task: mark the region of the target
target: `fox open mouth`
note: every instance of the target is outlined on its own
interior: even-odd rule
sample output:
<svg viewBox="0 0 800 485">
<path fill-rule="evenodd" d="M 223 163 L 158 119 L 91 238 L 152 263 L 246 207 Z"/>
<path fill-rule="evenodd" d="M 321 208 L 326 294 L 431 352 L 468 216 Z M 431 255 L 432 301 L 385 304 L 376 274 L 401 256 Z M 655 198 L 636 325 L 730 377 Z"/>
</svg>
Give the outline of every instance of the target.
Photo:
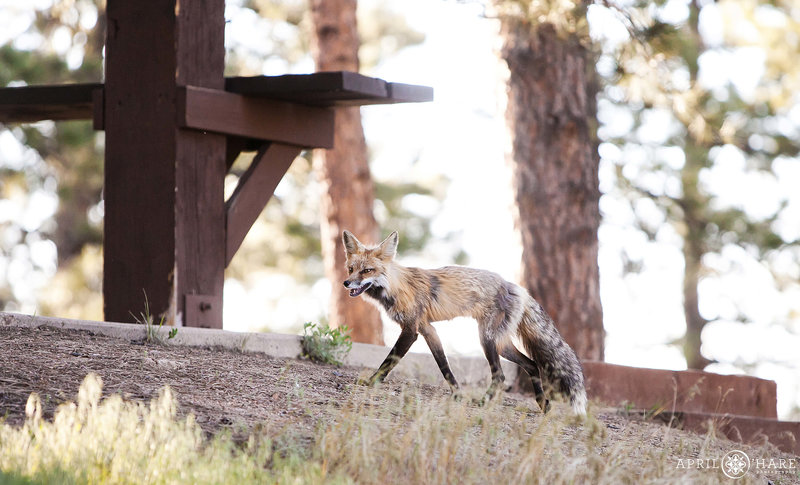
<svg viewBox="0 0 800 485">
<path fill-rule="evenodd" d="M 367 282 L 361 286 L 357 288 L 350 289 L 348 294 L 352 297 L 356 297 L 358 296 L 370 287 L 372 286 L 372 282 Z"/>
</svg>

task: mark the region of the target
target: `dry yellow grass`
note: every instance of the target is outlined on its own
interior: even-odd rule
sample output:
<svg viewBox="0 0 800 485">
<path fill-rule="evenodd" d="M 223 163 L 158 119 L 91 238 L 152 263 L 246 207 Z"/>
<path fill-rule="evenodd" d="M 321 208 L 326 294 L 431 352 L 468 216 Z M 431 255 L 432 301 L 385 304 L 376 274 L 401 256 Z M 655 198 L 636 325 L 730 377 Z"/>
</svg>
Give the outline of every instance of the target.
<svg viewBox="0 0 800 485">
<path fill-rule="evenodd" d="M 37 395 L 30 396 L 26 422 L 21 427 L 0 423 L 0 483 L 134 483 L 138 484 L 207 483 L 312 483 L 438 484 L 573 483 L 720 483 L 725 479 L 720 470 L 678 468 L 678 458 L 718 458 L 732 445 L 709 436 L 702 437 L 651 424 L 619 419 L 619 426 L 596 420 L 592 407 L 586 419 L 573 418 L 565 405 L 544 416 L 518 403 L 513 407 L 498 399 L 483 407 L 475 406 L 469 396 L 458 402 L 444 396 L 424 397 L 413 386 L 402 390 L 353 388 L 346 400 L 331 403 L 332 411 L 320 425 L 312 440 L 293 434 L 290 428 L 279 431 L 255 427 L 245 441 L 236 441 L 226 432 L 207 437 L 190 414 L 182 419 L 177 413 L 177 404 L 168 387 L 148 405 L 114 396 L 102 400 L 100 378 L 89 374 L 80 387 L 78 402 L 61 405 L 52 420 L 43 420 Z M 770 476 L 774 483 L 795 483 L 797 474 Z M 736 483 L 765 483 L 767 476 L 751 474 Z M 745 448 L 752 453 L 776 454 L 775 450 Z"/>
</svg>

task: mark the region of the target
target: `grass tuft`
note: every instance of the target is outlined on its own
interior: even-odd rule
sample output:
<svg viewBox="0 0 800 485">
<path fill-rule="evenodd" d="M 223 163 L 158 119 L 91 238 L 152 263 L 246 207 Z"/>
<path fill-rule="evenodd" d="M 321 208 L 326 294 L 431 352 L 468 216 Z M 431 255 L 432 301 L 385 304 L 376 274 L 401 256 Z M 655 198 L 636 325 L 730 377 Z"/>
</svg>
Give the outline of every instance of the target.
<svg viewBox="0 0 800 485">
<path fill-rule="evenodd" d="M 161 316 L 158 324 L 156 326 L 154 317 L 150 311 L 149 302 L 146 292 L 143 289 L 144 299 L 144 310 L 138 317 L 131 312 L 129 312 L 137 324 L 144 325 L 146 330 L 145 339 L 145 343 L 154 343 L 163 344 L 165 340 L 160 331 L 163 326 L 165 319 L 164 315 Z M 178 328 L 172 327 L 167 334 L 167 340 L 172 339 L 178 334 Z"/>
<path fill-rule="evenodd" d="M 304 331 L 301 342 L 303 353 L 303 357 L 317 362 L 339 366 L 343 365 L 343 360 L 352 348 L 352 341 L 349 335 L 347 326 L 343 326 L 339 328 L 331 328 L 325 324 L 315 324 L 307 321 L 304 325 Z"/>
</svg>

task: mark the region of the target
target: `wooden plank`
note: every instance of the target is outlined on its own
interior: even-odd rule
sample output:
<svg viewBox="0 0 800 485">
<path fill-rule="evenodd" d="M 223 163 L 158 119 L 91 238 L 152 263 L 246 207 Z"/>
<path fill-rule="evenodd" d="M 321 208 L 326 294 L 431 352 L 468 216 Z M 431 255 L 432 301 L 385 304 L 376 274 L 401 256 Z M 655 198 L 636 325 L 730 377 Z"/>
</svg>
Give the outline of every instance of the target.
<svg viewBox="0 0 800 485">
<path fill-rule="evenodd" d="M 391 103 L 420 102 L 428 102 L 433 101 L 434 92 L 432 87 L 399 83 L 392 83 L 388 83 L 388 97 Z"/>
<path fill-rule="evenodd" d="M 186 295 L 203 295 L 203 299 L 214 298 L 214 307 L 221 306 L 225 259 L 225 213 L 223 183 L 225 171 L 225 139 L 224 135 L 179 129 L 177 91 L 178 84 L 192 84 L 220 90 L 224 84 L 224 1 L 182 2 L 175 0 L 155 0 L 144 2 L 107 0 L 106 78 L 104 112 L 106 139 L 104 278 L 103 290 L 106 320 L 131 321 L 130 313 L 139 314 L 143 308 L 143 289 L 147 294 L 151 311 L 157 318 L 163 315 L 168 324 L 196 326 L 198 322 L 186 321 Z M 219 328 L 222 320 L 199 322 Z"/>
<path fill-rule="evenodd" d="M 104 130 L 105 118 L 105 95 L 104 88 L 101 84 L 101 87 L 95 88 L 92 92 L 93 114 L 92 112 L 93 129 L 100 131 Z"/>
<path fill-rule="evenodd" d="M 434 92 L 430 87 L 396 83 L 388 83 L 381 79 L 369 77 L 351 71 L 337 71 L 295 75 L 242 77 L 226 77 L 225 90 L 254 97 L 276 99 L 317 106 L 353 106 L 369 104 L 380 104 L 404 102 L 417 102 L 432 101 Z"/>
<path fill-rule="evenodd" d="M 248 169 L 239 181 L 235 190 L 226 203 L 227 210 L 226 229 L 226 265 L 229 264 L 253 224 L 273 194 L 276 187 L 292 163 L 301 151 L 300 147 L 277 143 L 266 144 L 259 150 Z"/>
<path fill-rule="evenodd" d="M 225 78 L 225 91 L 255 97 L 289 101 L 306 105 L 328 107 L 432 101 L 433 89 L 426 86 L 392 83 L 346 71 L 295 75 L 243 77 Z M 103 83 L 80 83 L 76 84 L 24 86 L 0 88 L 0 122 L 33 122 L 43 120 L 93 119 L 96 130 L 102 130 L 104 125 L 103 110 Z"/>
<path fill-rule="evenodd" d="M 43 120 L 59 120 L 92 119 L 93 113 L 93 91 L 103 87 L 103 83 L 82 83 L 80 84 L 45 85 L 10 87 L 0 88 L 0 122 L 6 123 L 15 122 L 33 122 Z"/>
<path fill-rule="evenodd" d="M 178 87 L 179 113 L 179 124 L 183 127 L 269 141 L 285 143 L 301 147 L 330 148 L 333 143 L 334 112 L 326 108 L 306 106 L 295 103 L 250 97 L 213 89 L 207 89 L 194 86 Z"/>
<path fill-rule="evenodd" d="M 222 314 L 225 258 L 225 214 L 224 179 L 226 172 L 226 136 L 215 133 L 204 133 L 191 130 L 176 130 L 176 213 L 175 217 L 176 261 L 176 317 L 189 326 L 212 328 L 223 328 Z M 173 72 L 176 86 L 195 85 L 210 89 L 224 89 L 224 58 L 225 0 L 184 1 L 173 0 L 176 16 L 177 51 L 176 56 L 177 69 Z M 211 311 L 197 313 L 198 319 L 190 319 L 191 313 L 185 305 L 193 301 L 188 295 L 203 295 L 203 301 L 211 305 Z"/>
<path fill-rule="evenodd" d="M 174 322 L 167 312 L 171 305 L 174 263 L 174 231 L 175 157 L 174 134 L 174 101 L 169 88 L 174 82 L 174 50 L 165 46 L 174 44 L 174 19 L 167 6 L 156 3 L 141 4 L 119 0 L 107 0 L 108 29 L 105 49 L 106 57 L 105 111 L 104 116 L 106 133 L 104 206 L 104 259 L 103 288 L 105 321 L 132 322 L 131 314 L 137 316 L 144 311 L 144 292 L 147 297 L 151 313 L 156 316 L 165 315 L 170 325 Z M 147 24 L 137 20 L 138 14 L 149 18 Z"/>
<path fill-rule="evenodd" d="M 312 105 L 333 105 L 336 101 L 351 100 L 361 98 L 368 99 L 383 98 L 387 96 L 386 82 L 380 79 L 367 77 L 353 72 L 343 71 L 293 75 L 241 77 L 232 77 L 226 78 L 225 90 L 255 97 L 278 99 Z"/>
</svg>

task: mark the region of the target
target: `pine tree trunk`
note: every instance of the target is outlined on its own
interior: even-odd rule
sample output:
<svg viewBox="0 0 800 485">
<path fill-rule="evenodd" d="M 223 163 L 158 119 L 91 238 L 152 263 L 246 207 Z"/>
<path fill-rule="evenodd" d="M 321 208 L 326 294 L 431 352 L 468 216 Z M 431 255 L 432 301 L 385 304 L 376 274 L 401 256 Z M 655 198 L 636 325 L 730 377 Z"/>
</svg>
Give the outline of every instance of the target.
<svg viewBox="0 0 800 485">
<path fill-rule="evenodd" d="M 506 19 L 503 23 L 504 44 L 501 53 L 509 68 L 507 122 L 513 139 L 510 157 L 516 206 L 515 220 L 522 239 L 522 283 L 552 316 L 565 339 L 582 359 L 602 360 L 604 355 L 604 333 L 599 289 L 598 250 L 599 204 L 598 157 L 596 137 L 596 85 L 593 56 L 574 34 L 560 33 L 550 24 L 542 24 L 533 29 L 528 23 Z"/>
<path fill-rule="evenodd" d="M 314 168 L 324 190 L 321 202 L 321 242 L 326 274 L 332 285 L 329 319 L 332 327 L 347 325 L 351 330 L 351 337 L 356 341 L 383 345 L 383 330 L 380 315 L 374 307 L 360 298 L 350 298 L 341 283 L 346 279 L 345 256 L 341 236 L 344 229 L 350 230 L 363 241 L 378 242 L 378 228 L 373 214 L 374 190 L 367 159 L 367 153 L 359 107 L 337 109 L 335 124 L 334 149 L 319 150 L 314 153 Z M 358 41 L 355 0 L 311 0 L 311 9 L 314 28 L 314 57 L 318 71 L 358 70 Z"/>
<path fill-rule="evenodd" d="M 703 369 L 712 361 L 704 357 L 701 352 L 701 337 L 703 329 L 708 321 L 701 316 L 699 309 L 699 295 L 698 288 L 702 272 L 704 271 L 703 258 L 707 251 L 705 244 L 705 228 L 708 222 L 705 210 L 709 203 L 708 197 L 702 192 L 699 179 L 701 171 L 708 165 L 709 147 L 705 145 L 692 134 L 692 130 L 687 125 L 687 135 L 684 146 L 684 151 L 686 159 L 684 168 L 681 172 L 681 181 L 683 193 L 681 208 L 684 215 L 685 232 L 683 236 L 683 254 L 685 263 L 683 287 L 683 304 L 686 323 L 686 333 L 683 340 L 683 352 L 689 369 Z M 698 84 L 699 68 L 698 58 L 704 48 L 699 30 L 699 17 L 700 9 L 697 2 L 690 2 L 688 25 L 695 43 L 693 48 L 684 49 L 683 53 L 689 72 L 691 86 Z"/>
<path fill-rule="evenodd" d="M 683 342 L 683 352 L 689 369 L 703 370 L 711 361 L 703 356 L 701 352 L 701 339 L 702 331 L 707 323 L 706 319 L 702 317 L 699 311 L 699 305 L 698 286 L 702 269 L 702 262 L 703 251 L 694 243 L 697 233 L 690 228 L 684 242 L 683 252 L 685 264 L 683 292 L 684 298 L 684 311 L 686 322 L 686 332 Z"/>
<path fill-rule="evenodd" d="M 683 289 L 683 305 L 686 324 L 686 331 L 683 341 L 683 353 L 689 369 L 703 369 L 712 361 L 704 357 L 701 352 L 701 338 L 703 330 L 708 321 L 700 315 L 698 286 L 704 269 L 703 258 L 706 252 L 705 239 L 705 229 L 707 222 L 705 210 L 709 202 L 699 187 L 699 174 L 706 165 L 708 151 L 689 136 L 686 140 L 684 148 L 686 162 L 681 174 L 683 193 L 681 208 L 683 212 L 684 223 L 683 246 L 684 266 Z"/>
</svg>

